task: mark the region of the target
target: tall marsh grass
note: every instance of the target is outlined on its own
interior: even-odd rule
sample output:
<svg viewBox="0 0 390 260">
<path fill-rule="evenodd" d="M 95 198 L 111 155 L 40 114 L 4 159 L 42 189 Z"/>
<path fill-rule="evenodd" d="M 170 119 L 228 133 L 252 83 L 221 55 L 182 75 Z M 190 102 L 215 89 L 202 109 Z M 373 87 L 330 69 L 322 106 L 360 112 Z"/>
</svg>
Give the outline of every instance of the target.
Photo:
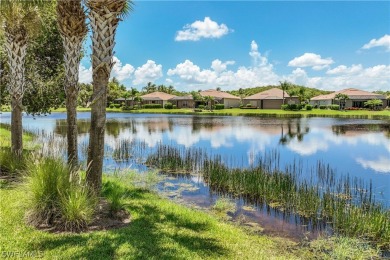
<svg viewBox="0 0 390 260">
<path fill-rule="evenodd" d="M 178 172 L 190 172 L 196 170 L 202 174 L 204 180 L 212 190 L 223 194 L 235 196 L 283 213 L 287 218 L 292 215 L 298 215 L 303 222 L 314 228 L 330 228 L 335 232 L 353 237 L 364 238 L 384 248 L 390 248 L 390 210 L 376 200 L 371 183 L 365 183 L 360 179 L 347 176 L 337 177 L 334 170 L 320 162 L 310 172 L 303 175 L 302 165 L 295 162 L 282 170 L 278 165 L 279 157 L 277 152 L 268 153 L 255 164 L 248 168 L 238 168 L 226 165 L 220 156 L 209 156 L 197 149 L 181 149 L 164 145 L 160 145 L 155 154 L 149 156 L 147 162 L 160 169 Z"/>
</svg>

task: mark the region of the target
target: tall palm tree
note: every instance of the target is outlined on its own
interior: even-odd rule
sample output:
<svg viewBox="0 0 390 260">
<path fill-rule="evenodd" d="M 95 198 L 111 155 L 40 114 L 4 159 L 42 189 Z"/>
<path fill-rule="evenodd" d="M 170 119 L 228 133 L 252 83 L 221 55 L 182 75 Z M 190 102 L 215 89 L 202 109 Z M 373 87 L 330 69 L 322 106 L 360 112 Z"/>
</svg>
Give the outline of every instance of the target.
<svg viewBox="0 0 390 260">
<path fill-rule="evenodd" d="M 121 18 L 131 10 L 132 5 L 132 1 L 126 0 L 86 0 L 86 4 L 89 9 L 89 18 L 92 29 L 92 63 L 93 85 L 94 90 L 91 111 L 91 120 L 90 135 L 88 153 L 88 166 L 86 179 L 88 184 L 96 193 L 100 193 L 102 181 L 102 172 L 104 152 L 104 140 L 106 116 L 107 90 L 108 83 L 113 66 L 113 60 L 116 31 Z"/>
<path fill-rule="evenodd" d="M 26 52 L 30 39 L 39 32 L 39 26 L 40 22 L 38 9 L 36 5 L 38 1 L 6 0 L 0 0 L 0 20 L 5 36 L 5 48 L 8 56 L 9 76 L 9 87 L 8 87 L 11 98 L 11 150 L 17 157 L 21 156 L 23 149 L 23 144 L 22 137 L 23 133 L 22 120 L 22 114 L 23 108 L 22 101 L 25 90 L 25 74 Z"/>
<path fill-rule="evenodd" d="M 149 81 L 145 87 L 143 87 L 143 90 L 147 92 L 148 93 L 152 93 L 156 91 L 157 91 L 157 89 L 156 85 L 150 82 Z"/>
<path fill-rule="evenodd" d="M 77 138 L 77 103 L 79 91 L 78 83 L 79 79 L 79 67 L 81 56 L 81 51 L 83 42 L 87 34 L 88 30 L 86 22 L 86 14 L 80 0 L 75 0 L 71 1 L 67 0 L 57 0 L 57 16 L 58 26 L 63 42 L 65 52 L 64 56 L 65 66 L 65 80 L 64 85 L 66 96 L 67 120 L 68 163 L 70 165 L 77 165 L 78 161 Z"/>
<path fill-rule="evenodd" d="M 283 98 L 283 106 L 285 103 L 285 93 L 290 87 L 290 83 L 286 81 L 282 82 L 280 82 L 280 88 L 282 89 L 283 93 L 282 92 Z"/>
</svg>

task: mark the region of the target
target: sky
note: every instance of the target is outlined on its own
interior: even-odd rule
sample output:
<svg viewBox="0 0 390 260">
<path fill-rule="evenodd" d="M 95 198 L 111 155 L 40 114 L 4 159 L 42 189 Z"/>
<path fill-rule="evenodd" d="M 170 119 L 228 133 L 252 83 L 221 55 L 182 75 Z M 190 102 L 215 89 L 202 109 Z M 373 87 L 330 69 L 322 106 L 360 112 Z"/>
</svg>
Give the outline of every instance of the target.
<svg viewBox="0 0 390 260">
<path fill-rule="evenodd" d="M 338 90 L 348 88 L 356 88 L 370 91 L 381 90 L 390 90 L 390 1 L 312 1 L 135 1 L 134 9 L 120 24 L 117 31 L 114 61 L 115 63 L 111 76 L 116 78 L 128 88 L 135 87 L 141 90 L 149 81 L 156 84 L 173 85 L 177 90 L 186 91 L 212 89 L 219 87 L 223 90 L 230 90 L 269 85 L 278 85 L 280 81 L 286 80 L 293 83 L 326 90 Z M 90 55 L 85 55 L 80 66 L 80 82 L 88 83 L 92 81 L 92 73 Z M 90 54 L 91 40 L 87 39 L 85 49 Z"/>
</svg>

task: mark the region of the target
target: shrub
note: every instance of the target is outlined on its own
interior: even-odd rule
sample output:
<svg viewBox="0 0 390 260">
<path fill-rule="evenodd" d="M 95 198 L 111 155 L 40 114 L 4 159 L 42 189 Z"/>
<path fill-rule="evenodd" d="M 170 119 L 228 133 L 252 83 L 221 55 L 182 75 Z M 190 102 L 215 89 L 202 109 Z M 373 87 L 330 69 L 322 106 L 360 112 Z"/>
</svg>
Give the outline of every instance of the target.
<svg viewBox="0 0 390 260">
<path fill-rule="evenodd" d="M 281 107 L 282 110 L 289 110 L 289 105 L 287 104 L 283 104 Z"/>
<path fill-rule="evenodd" d="M 161 109 L 162 107 L 162 105 L 160 104 L 145 104 L 144 107 L 146 109 Z"/>
<path fill-rule="evenodd" d="M 253 104 L 249 103 L 245 106 L 248 107 L 252 107 L 252 105 Z"/>
<path fill-rule="evenodd" d="M 305 108 L 306 108 L 307 111 L 311 111 L 313 109 L 312 105 L 308 104 L 307 104 Z"/>
<path fill-rule="evenodd" d="M 109 104 L 109 108 L 113 109 L 115 106 L 115 104 L 111 103 Z"/>
<path fill-rule="evenodd" d="M 172 108 L 174 109 L 177 109 L 177 106 L 175 105 L 174 104 Z"/>
<path fill-rule="evenodd" d="M 333 104 L 328 107 L 332 110 L 339 110 L 340 108 L 340 106 L 336 104 Z"/>
<path fill-rule="evenodd" d="M 169 102 L 165 104 L 164 107 L 166 109 L 172 109 L 173 108 L 173 104 Z"/>
<path fill-rule="evenodd" d="M 203 105 L 199 105 L 198 108 L 200 109 L 204 109 L 206 107 Z"/>
<path fill-rule="evenodd" d="M 202 109 L 201 109 L 197 108 L 199 109 L 194 109 L 194 112 L 202 112 Z"/>
<path fill-rule="evenodd" d="M 327 108 L 327 106 L 325 105 L 320 105 L 319 108 L 323 110 Z"/>
<path fill-rule="evenodd" d="M 215 107 L 216 110 L 221 110 L 225 108 L 224 104 L 216 104 Z"/>
<path fill-rule="evenodd" d="M 107 199 L 109 203 L 110 210 L 110 214 L 113 216 L 118 212 L 124 209 L 125 200 L 124 199 L 126 194 L 126 190 L 123 187 L 112 181 L 107 181 L 103 184 L 102 191 L 104 195 Z"/>
<path fill-rule="evenodd" d="M 27 156 L 25 151 L 24 150 L 23 155 L 21 158 L 15 157 L 10 148 L 6 147 L 2 148 L 0 148 L 0 177 L 1 175 L 10 174 L 14 174 L 25 169 L 25 161 L 27 160 L 23 159 Z"/>
<path fill-rule="evenodd" d="M 129 106 L 122 106 L 122 108 L 120 108 L 124 111 L 126 110 L 130 110 L 133 109 Z"/>
<path fill-rule="evenodd" d="M 115 109 L 116 108 L 119 108 L 123 105 L 121 104 L 114 104 Z"/>
</svg>

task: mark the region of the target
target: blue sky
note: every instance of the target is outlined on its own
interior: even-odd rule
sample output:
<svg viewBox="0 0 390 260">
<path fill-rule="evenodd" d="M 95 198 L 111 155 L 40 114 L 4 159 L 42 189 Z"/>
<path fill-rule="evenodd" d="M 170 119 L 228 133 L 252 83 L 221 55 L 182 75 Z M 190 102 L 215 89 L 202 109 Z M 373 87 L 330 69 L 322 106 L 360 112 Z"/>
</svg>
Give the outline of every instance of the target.
<svg viewBox="0 0 390 260">
<path fill-rule="evenodd" d="M 220 87 L 224 90 L 252 87 L 278 83 L 283 80 L 321 89 L 334 90 L 352 87 L 368 90 L 390 90 L 390 1 L 377 2 L 301 1 L 274 2 L 268 1 L 212 1 L 137 1 L 133 11 L 118 27 L 115 58 L 116 64 L 111 74 L 128 87 L 136 87 L 140 89 L 150 81 L 158 84 L 173 85 L 178 89 L 187 91 Z M 91 82 L 91 73 L 89 57 L 85 57 L 82 62 L 80 73 L 80 82 Z M 86 45 L 87 50 L 91 43 L 88 39 Z"/>
</svg>

